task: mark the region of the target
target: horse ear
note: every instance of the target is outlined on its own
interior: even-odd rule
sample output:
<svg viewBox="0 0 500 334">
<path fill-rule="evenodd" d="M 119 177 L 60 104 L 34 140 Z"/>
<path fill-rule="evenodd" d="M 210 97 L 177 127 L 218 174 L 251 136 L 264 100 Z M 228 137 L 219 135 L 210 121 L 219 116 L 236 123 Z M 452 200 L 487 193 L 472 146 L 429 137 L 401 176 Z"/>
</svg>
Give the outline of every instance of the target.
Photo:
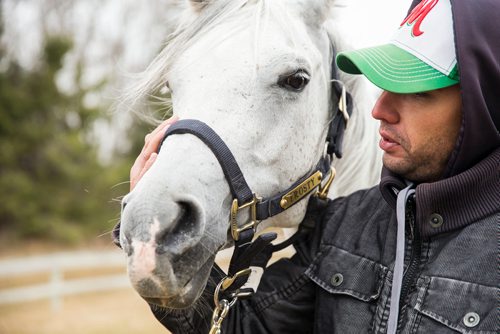
<svg viewBox="0 0 500 334">
<path fill-rule="evenodd" d="M 330 16 L 330 12 L 336 0 L 299 0 L 298 3 L 300 7 L 301 14 L 304 18 L 306 23 L 311 26 L 321 26 Z"/>
</svg>

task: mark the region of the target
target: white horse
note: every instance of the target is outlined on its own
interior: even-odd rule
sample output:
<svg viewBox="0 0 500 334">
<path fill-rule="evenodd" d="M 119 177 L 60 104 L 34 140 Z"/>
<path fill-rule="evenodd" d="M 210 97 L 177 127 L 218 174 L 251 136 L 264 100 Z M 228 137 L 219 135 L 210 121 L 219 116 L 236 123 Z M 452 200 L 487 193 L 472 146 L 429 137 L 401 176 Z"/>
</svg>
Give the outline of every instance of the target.
<svg viewBox="0 0 500 334">
<path fill-rule="evenodd" d="M 333 56 L 332 43 L 336 51 L 344 49 L 345 44 L 327 22 L 333 0 L 228 0 L 186 1 L 187 7 L 177 29 L 166 47 L 150 66 L 128 101 L 134 101 L 167 85 L 171 91 L 173 111 L 180 119 L 198 119 L 212 127 L 231 149 L 251 189 L 261 196 L 270 196 L 286 189 L 302 176 L 310 172 L 324 153 L 326 132 L 332 117 L 330 113 L 330 70 Z M 203 291 L 217 252 L 231 244 L 228 233 L 230 208 L 233 198 L 220 166 L 212 151 L 194 135 L 171 135 L 163 144 L 156 162 L 132 191 L 124 198 L 119 239 L 128 257 L 128 273 L 134 287 L 144 299 L 154 304 L 169 308 L 182 308 L 192 305 Z M 377 124 L 369 118 L 375 95 L 361 79 L 348 78 L 339 73 L 340 79 L 354 98 L 354 111 L 348 125 L 344 145 L 344 157 L 336 162 L 337 177 L 332 186 L 334 196 L 343 195 L 378 183 L 381 157 L 377 148 Z M 263 222 L 260 226 L 298 227 L 305 214 L 307 203 L 305 198 L 293 207 Z"/>
</svg>

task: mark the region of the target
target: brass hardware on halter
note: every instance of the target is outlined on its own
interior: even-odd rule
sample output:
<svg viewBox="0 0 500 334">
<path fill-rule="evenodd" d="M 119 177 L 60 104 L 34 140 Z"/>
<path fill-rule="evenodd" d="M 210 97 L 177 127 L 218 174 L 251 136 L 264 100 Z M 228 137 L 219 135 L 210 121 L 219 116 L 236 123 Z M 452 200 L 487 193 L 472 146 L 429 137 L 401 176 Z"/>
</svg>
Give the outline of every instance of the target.
<svg viewBox="0 0 500 334">
<path fill-rule="evenodd" d="M 216 307 L 214 310 L 212 317 L 211 330 L 210 328 L 209 334 L 221 334 L 221 328 L 222 322 L 225 318 L 227 315 L 229 311 L 229 305 L 228 301 L 224 299 L 220 302 L 220 306 Z"/>
<path fill-rule="evenodd" d="M 331 167 L 330 171 L 330 175 L 327 181 L 324 186 L 320 185 L 318 191 L 316 195 L 317 197 L 323 200 L 326 200 L 327 198 L 330 187 L 336 175 L 336 171 L 334 167 Z"/>
<path fill-rule="evenodd" d="M 346 128 L 350 118 L 347 107 L 347 95 L 345 87 L 345 85 L 342 85 L 342 90 L 338 105 L 339 110 L 342 114 L 344 118 Z"/>
<path fill-rule="evenodd" d="M 232 285 L 235 281 L 237 279 L 243 276 L 247 276 L 251 274 L 251 270 L 252 269 L 249 268 L 239 271 L 231 277 L 226 277 L 221 280 L 217 286 L 214 295 L 214 302 L 215 308 L 212 317 L 211 328 L 209 334 L 221 334 L 221 326 L 222 322 L 228 314 L 229 310 L 236 302 L 239 296 L 237 293 L 233 296 L 231 302 L 226 299 L 219 300 L 219 296 L 220 292 L 224 291 Z"/>
<path fill-rule="evenodd" d="M 227 290 L 234 282 L 237 279 L 243 276 L 247 276 L 251 274 L 252 270 L 249 268 L 242 270 L 237 272 L 234 276 L 230 277 L 226 277 L 222 280 L 221 287 L 221 291 Z"/>
<path fill-rule="evenodd" d="M 256 205 L 261 199 L 254 194 L 253 199 L 249 202 L 239 206 L 238 200 L 235 198 L 232 203 L 230 214 L 231 235 L 235 241 L 239 240 L 239 233 L 252 227 L 255 230 L 259 222 L 257 219 L 257 212 Z M 250 211 L 250 222 L 244 225 L 240 229 L 238 226 L 237 219 L 237 215 L 239 211 L 249 207 Z"/>
<path fill-rule="evenodd" d="M 281 209 L 286 209 L 302 199 L 318 186 L 321 185 L 322 178 L 323 176 L 321 172 L 317 171 L 305 180 L 302 182 L 289 192 L 283 196 L 280 202 Z"/>
</svg>

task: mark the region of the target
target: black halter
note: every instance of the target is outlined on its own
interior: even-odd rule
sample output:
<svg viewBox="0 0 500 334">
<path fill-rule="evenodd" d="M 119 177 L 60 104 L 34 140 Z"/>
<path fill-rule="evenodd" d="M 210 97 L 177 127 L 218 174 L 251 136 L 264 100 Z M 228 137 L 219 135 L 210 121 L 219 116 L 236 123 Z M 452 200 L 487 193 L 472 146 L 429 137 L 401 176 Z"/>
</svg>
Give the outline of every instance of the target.
<svg viewBox="0 0 500 334">
<path fill-rule="evenodd" d="M 229 148 L 213 129 L 204 123 L 197 120 L 188 119 L 178 121 L 169 127 L 164 136 L 164 139 L 171 135 L 178 134 L 189 134 L 194 135 L 204 142 L 211 150 L 218 161 L 222 169 L 229 186 L 232 195 L 234 199 L 231 211 L 231 225 L 233 238 L 238 241 L 238 235 L 241 230 L 248 228 L 255 228 L 257 223 L 282 212 L 303 198 L 318 186 L 330 170 L 330 160 L 329 156 L 321 158 L 313 172 L 308 174 L 300 179 L 287 189 L 273 196 L 266 198 L 261 198 L 255 195 L 247 184 L 242 172 Z M 235 219 L 238 211 L 248 207 L 251 211 L 251 220 L 250 225 L 246 224 L 242 227 L 237 226 Z M 287 201 L 287 195 L 294 198 Z"/>
<path fill-rule="evenodd" d="M 203 141 L 211 150 L 217 159 L 222 169 L 234 199 L 231 211 L 231 230 L 233 238 L 237 242 L 240 232 L 249 229 L 254 230 L 259 222 L 282 212 L 292 206 L 311 193 L 314 189 L 319 188 L 320 195 L 326 198 L 326 193 L 335 172 L 330 166 L 333 153 L 338 158 L 342 158 L 342 145 L 344 132 L 348 119 L 352 112 L 352 100 L 351 96 L 337 79 L 337 72 L 334 56 L 331 67 L 331 107 L 333 118 L 330 124 L 327 136 L 327 153 L 319 161 L 314 169 L 285 190 L 267 198 L 262 198 L 256 195 L 249 187 L 231 151 L 225 143 L 211 127 L 198 120 L 189 119 L 177 121 L 167 129 L 158 148 L 158 153 L 166 138 L 175 134 L 191 134 Z M 251 215 L 251 220 L 240 227 L 236 220 L 238 211 L 249 208 Z M 330 177 L 323 190 L 321 183 L 330 171 Z"/>
</svg>

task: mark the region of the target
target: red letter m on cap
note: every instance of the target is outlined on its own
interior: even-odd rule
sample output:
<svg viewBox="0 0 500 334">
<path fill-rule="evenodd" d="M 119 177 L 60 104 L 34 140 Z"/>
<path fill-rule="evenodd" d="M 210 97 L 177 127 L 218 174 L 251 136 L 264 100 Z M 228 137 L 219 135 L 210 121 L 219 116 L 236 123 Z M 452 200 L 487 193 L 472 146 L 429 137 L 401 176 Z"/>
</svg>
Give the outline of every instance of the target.
<svg viewBox="0 0 500 334">
<path fill-rule="evenodd" d="M 424 33 L 420 30 L 420 26 L 423 20 L 434 6 L 436 5 L 439 0 L 423 0 L 415 7 L 407 17 L 401 24 L 402 27 L 406 23 L 410 25 L 414 24 L 412 30 L 412 35 L 416 37 Z"/>
</svg>

